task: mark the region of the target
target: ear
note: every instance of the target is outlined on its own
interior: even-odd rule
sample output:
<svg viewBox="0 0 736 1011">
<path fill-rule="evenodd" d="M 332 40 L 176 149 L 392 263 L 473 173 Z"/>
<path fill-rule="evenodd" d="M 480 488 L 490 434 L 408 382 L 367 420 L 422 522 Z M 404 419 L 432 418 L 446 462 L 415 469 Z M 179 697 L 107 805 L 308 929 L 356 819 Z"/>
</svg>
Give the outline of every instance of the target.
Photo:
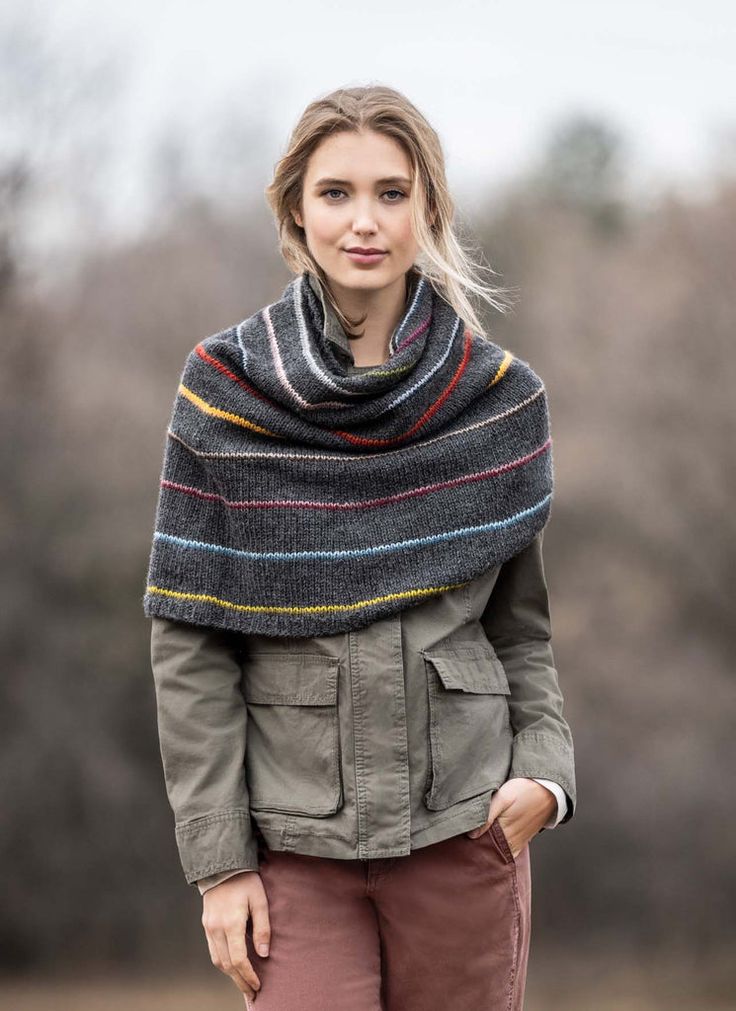
<svg viewBox="0 0 736 1011">
<path fill-rule="evenodd" d="M 303 228 L 303 220 L 298 210 L 292 210 L 291 213 L 294 220 L 298 227 Z"/>
</svg>

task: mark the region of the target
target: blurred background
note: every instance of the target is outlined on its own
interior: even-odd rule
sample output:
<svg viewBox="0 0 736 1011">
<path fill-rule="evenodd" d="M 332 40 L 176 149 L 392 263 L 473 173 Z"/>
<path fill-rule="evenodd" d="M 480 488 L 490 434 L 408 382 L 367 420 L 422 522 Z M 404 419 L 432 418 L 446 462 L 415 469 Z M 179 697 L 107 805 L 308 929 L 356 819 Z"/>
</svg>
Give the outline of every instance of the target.
<svg viewBox="0 0 736 1011">
<path fill-rule="evenodd" d="M 512 312 L 484 315 L 491 338 L 532 364 L 548 386 L 555 444 L 556 498 L 545 544 L 558 670 L 576 746 L 578 810 L 572 822 L 533 841 L 533 932 L 527 991 L 528 1011 L 736 1007 L 734 769 L 736 552 L 734 390 L 736 386 L 736 11 L 728 2 L 481 2 L 253 4 L 224 0 L 202 3 L 5 0 L 0 17 L 0 264 L 2 529 L 0 769 L 0 846 L 4 871 L 0 909 L 0 1006 L 15 1009 L 235 1009 L 243 998 L 211 964 L 200 920 L 202 899 L 181 873 L 159 757 L 147 621 L 141 607 L 167 422 L 184 357 L 198 340 L 244 318 L 279 296 L 288 279 L 263 191 L 305 104 L 338 86 L 383 82 L 406 92 L 439 132 L 458 209 L 457 226 L 520 297 Z"/>
</svg>

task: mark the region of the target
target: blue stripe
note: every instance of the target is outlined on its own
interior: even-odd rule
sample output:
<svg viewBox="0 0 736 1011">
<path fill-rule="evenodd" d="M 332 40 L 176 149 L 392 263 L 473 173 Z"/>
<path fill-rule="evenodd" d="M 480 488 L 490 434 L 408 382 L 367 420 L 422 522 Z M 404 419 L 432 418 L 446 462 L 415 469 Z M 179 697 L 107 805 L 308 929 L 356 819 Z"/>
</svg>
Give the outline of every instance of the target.
<svg viewBox="0 0 736 1011">
<path fill-rule="evenodd" d="M 477 534 L 511 526 L 544 508 L 551 500 L 552 492 L 534 505 L 508 518 L 473 527 L 468 527 L 436 535 L 368 548 L 352 550 L 284 552 L 256 552 L 186 539 L 158 531 L 154 532 L 154 538 L 186 548 L 211 552 L 228 556 L 256 560 L 294 560 L 358 558 L 450 541 L 460 537 L 471 537 Z"/>
</svg>

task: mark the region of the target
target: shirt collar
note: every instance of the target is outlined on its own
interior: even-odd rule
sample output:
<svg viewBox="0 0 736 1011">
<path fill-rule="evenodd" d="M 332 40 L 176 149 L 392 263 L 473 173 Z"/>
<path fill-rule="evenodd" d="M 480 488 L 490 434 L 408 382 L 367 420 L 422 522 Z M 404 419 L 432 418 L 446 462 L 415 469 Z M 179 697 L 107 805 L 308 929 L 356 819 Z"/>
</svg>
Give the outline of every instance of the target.
<svg viewBox="0 0 736 1011">
<path fill-rule="evenodd" d="M 355 364 L 352 348 L 352 342 L 347 336 L 335 312 L 325 296 L 321 282 L 311 271 L 307 271 L 307 277 L 312 289 L 320 298 L 323 308 L 325 320 L 323 334 L 333 345 L 333 350 L 340 361 L 344 361 L 349 365 Z M 407 305 L 414 293 L 418 275 L 412 271 L 407 299 Z M 392 340 L 396 331 L 396 327 L 391 336 Z"/>
</svg>

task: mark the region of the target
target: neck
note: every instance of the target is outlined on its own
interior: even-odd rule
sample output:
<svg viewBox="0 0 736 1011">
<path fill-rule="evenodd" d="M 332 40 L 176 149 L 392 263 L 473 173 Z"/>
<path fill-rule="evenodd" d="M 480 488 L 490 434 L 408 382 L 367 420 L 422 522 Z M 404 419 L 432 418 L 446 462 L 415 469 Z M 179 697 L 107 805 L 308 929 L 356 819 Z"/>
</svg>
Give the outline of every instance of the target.
<svg viewBox="0 0 736 1011">
<path fill-rule="evenodd" d="M 386 287 L 375 291 L 361 291 L 331 282 L 330 287 L 336 302 L 343 313 L 353 319 L 367 316 L 360 328 L 364 333 L 359 337 L 349 337 L 354 360 L 357 366 L 382 364 L 390 357 L 389 343 L 392 334 L 403 315 L 407 305 L 410 282 L 410 274 L 405 274 Z"/>
</svg>

